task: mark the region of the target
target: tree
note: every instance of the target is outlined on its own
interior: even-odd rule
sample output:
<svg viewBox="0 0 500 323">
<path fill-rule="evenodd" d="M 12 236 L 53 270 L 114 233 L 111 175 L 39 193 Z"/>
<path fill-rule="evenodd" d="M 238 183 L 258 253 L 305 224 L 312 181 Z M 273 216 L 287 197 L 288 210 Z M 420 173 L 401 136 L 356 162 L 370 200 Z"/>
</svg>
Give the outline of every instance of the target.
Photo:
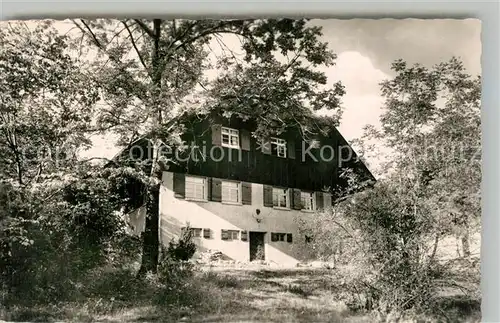
<svg viewBox="0 0 500 323">
<path fill-rule="evenodd" d="M 433 206 L 436 219 L 436 248 L 440 236 L 454 232 L 462 236 L 464 253 L 468 254 L 468 236 L 469 226 L 476 224 L 480 214 L 480 182 L 481 178 L 480 163 L 480 104 L 481 82 L 480 77 L 474 78 L 467 74 L 461 61 L 453 57 L 447 62 L 441 63 L 429 69 L 417 64 L 409 67 L 403 60 L 396 61 L 392 66 L 395 77 L 382 83 L 382 93 L 386 100 L 385 110 L 381 118 L 382 128 L 379 132 L 374 131 L 375 137 L 384 142 L 393 150 L 395 156 L 391 156 L 390 167 L 406 177 L 411 179 L 419 192 L 416 197 L 427 200 Z"/>
<path fill-rule="evenodd" d="M 0 82 L 2 89 L 0 111 L 0 161 L 2 165 L 0 179 L 8 180 L 12 179 L 22 186 L 43 180 L 43 176 L 57 171 L 61 172 L 72 168 L 76 160 L 76 150 L 90 143 L 86 137 L 91 130 L 91 118 L 98 96 L 98 88 L 82 72 L 81 65 L 71 54 L 68 44 L 68 37 L 60 34 L 48 24 L 41 24 L 31 31 L 24 23 L 6 23 L 0 32 Z"/>
<path fill-rule="evenodd" d="M 201 105 L 208 109 L 228 110 L 253 116 L 264 111 L 276 121 L 297 106 L 308 103 L 300 112 L 308 115 L 310 108 L 330 107 L 337 109 L 343 90 L 339 85 L 319 91 L 315 85 L 326 85 L 327 81 L 323 73 L 314 72 L 314 67 L 333 64 L 335 56 L 320 39 L 321 28 L 307 26 L 306 20 L 277 19 L 251 20 L 173 20 L 154 19 L 150 21 L 141 19 L 87 21 L 82 19 L 74 21 L 81 34 L 98 53 L 93 72 L 102 89 L 103 99 L 108 105 L 98 113 L 99 125 L 104 129 L 111 129 L 120 135 L 121 143 L 129 143 L 138 137 L 146 137 L 151 141 L 152 151 L 151 165 L 143 170 L 142 176 L 149 178 L 143 194 L 147 211 L 146 226 L 143 238 L 143 254 L 140 275 L 150 270 L 155 271 L 157 266 L 159 245 L 158 234 L 159 211 L 158 206 L 160 179 L 165 164 L 159 151 L 165 141 L 176 137 L 171 127 L 166 134 L 166 125 L 172 123 L 177 112 L 184 107 Z M 246 57 L 238 63 L 234 52 L 229 49 L 219 62 L 230 71 L 210 85 L 204 83 L 204 71 L 209 65 L 207 52 L 210 48 L 211 41 L 217 41 L 226 49 L 221 36 L 226 34 L 235 35 L 239 40 Z M 237 91 L 229 93 L 222 89 L 237 77 Z M 200 89 L 210 96 L 208 101 L 200 102 L 196 95 Z M 284 59 L 291 57 L 287 63 L 279 63 L 276 58 L 279 54 Z M 286 120 L 298 117 L 290 113 Z M 253 109 L 262 104 L 262 110 Z"/>
<path fill-rule="evenodd" d="M 3 23 L 0 32 L 0 84 L 2 88 L 0 95 L 0 203 L 0 240 L 1 282 L 11 294 L 23 295 L 23 300 L 42 299 L 48 294 L 56 294 L 64 291 L 66 286 L 53 289 L 54 285 L 65 282 L 63 274 L 73 270 L 73 266 L 67 266 L 70 260 L 76 260 L 83 253 L 83 249 L 73 234 L 77 232 L 85 236 L 92 232 L 91 227 L 85 227 L 83 219 L 77 219 L 79 209 L 66 204 L 61 194 L 66 186 L 71 185 L 81 167 L 88 166 L 77 159 L 77 151 L 91 144 L 87 136 L 94 130 L 91 118 L 99 95 L 97 86 L 83 71 L 83 63 L 73 56 L 68 35 L 62 35 L 48 22 L 41 23 L 31 29 L 23 22 Z M 104 207 L 93 211 L 101 216 L 109 210 Z M 116 226 L 108 224 L 102 228 L 116 230 Z M 100 237 L 99 243 L 109 235 L 109 231 Z M 37 288 L 46 292 L 41 294 Z"/>
<path fill-rule="evenodd" d="M 480 215 L 480 197 L 479 192 L 481 176 L 480 167 L 480 79 L 467 75 L 461 62 L 455 58 L 428 69 L 420 65 L 408 66 L 403 60 L 396 61 L 392 66 L 395 76 L 381 84 L 382 93 L 386 100 L 380 130 L 369 128 L 368 138 L 373 138 L 390 147 L 393 152 L 387 164 L 385 176 L 373 187 L 360 192 L 356 186 L 359 181 L 348 172 L 350 186 L 354 185 L 358 192 L 336 203 L 333 210 L 311 218 L 300 224 L 302 229 L 320 238 L 312 243 L 320 254 L 332 254 L 340 241 L 346 242 L 358 257 L 349 257 L 350 261 L 361 258 L 364 268 L 370 268 L 367 273 L 363 271 L 359 279 L 380 309 L 393 310 L 421 309 L 432 304 L 439 277 L 444 284 L 450 283 L 449 275 L 443 275 L 444 269 L 435 259 L 439 239 L 444 235 L 454 233 L 463 236 L 463 253 L 467 256 L 467 233 L 472 230 Z M 332 233 L 341 232 L 341 238 Z M 434 240 L 434 245 L 428 243 Z"/>
</svg>

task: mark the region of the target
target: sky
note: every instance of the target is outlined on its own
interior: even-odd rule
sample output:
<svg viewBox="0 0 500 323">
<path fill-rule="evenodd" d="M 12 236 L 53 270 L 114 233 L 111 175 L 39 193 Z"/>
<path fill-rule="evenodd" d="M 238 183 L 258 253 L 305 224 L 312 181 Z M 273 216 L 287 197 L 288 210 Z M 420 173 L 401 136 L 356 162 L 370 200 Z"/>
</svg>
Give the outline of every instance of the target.
<svg viewBox="0 0 500 323">
<path fill-rule="evenodd" d="M 417 63 L 430 67 L 435 64 L 448 60 L 453 56 L 461 58 L 468 72 L 473 75 L 481 75 L 481 42 L 480 37 L 481 25 L 479 20 L 471 19 L 464 20 L 436 19 L 425 20 L 421 19 L 367 19 L 335 20 L 317 20 L 318 25 L 323 27 L 324 39 L 338 56 L 336 66 L 328 69 L 326 72 L 330 80 L 340 80 L 346 87 L 346 94 L 343 100 L 344 112 L 339 129 L 347 140 L 360 137 L 364 126 L 369 123 L 377 126 L 383 105 L 383 100 L 380 95 L 380 82 L 391 77 L 391 63 L 400 58 L 406 61 L 410 64 Z"/>
<path fill-rule="evenodd" d="M 391 63 L 400 58 L 411 64 L 418 63 L 428 67 L 450 59 L 453 55 L 459 57 L 471 75 L 481 75 L 481 22 L 476 19 L 367 19 L 326 19 L 322 20 L 313 20 L 309 23 L 323 27 L 322 40 L 327 42 L 337 56 L 336 65 L 324 69 L 330 84 L 340 80 L 344 85 L 347 92 L 342 101 L 343 113 L 339 129 L 348 142 L 362 135 L 364 126 L 371 124 L 377 127 L 384 103 L 380 93 L 380 82 L 391 77 Z M 109 138 L 95 138 L 95 147 L 86 152 L 85 156 L 111 158 L 117 151 Z M 224 42 L 231 48 L 231 40 Z M 240 43 L 235 41 L 234 45 Z"/>
</svg>

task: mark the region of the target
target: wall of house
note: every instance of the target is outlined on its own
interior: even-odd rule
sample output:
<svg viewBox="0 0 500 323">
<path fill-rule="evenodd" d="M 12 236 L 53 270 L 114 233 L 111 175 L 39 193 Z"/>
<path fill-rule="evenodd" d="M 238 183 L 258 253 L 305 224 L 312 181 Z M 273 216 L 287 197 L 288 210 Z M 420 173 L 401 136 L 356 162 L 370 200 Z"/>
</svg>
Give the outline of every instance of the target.
<svg viewBox="0 0 500 323">
<path fill-rule="evenodd" d="M 220 251 L 233 260 L 248 261 L 250 254 L 248 241 L 234 240 L 221 240 L 221 230 L 241 230 L 266 232 L 265 237 L 265 259 L 276 263 L 289 264 L 297 263 L 299 254 L 293 244 L 285 241 L 271 241 L 271 232 L 292 233 L 294 241 L 305 238 L 298 235 L 296 221 L 299 216 L 312 216 L 314 214 L 296 210 L 285 210 L 268 207 L 264 207 L 263 200 L 263 185 L 252 183 L 252 205 L 235 205 L 209 201 L 192 201 L 176 198 L 173 189 L 173 173 L 164 171 L 162 187 L 160 193 L 160 222 L 161 240 L 163 244 L 168 244 L 168 242 L 179 237 L 181 232 L 181 228 L 189 224 L 193 228 L 207 228 L 211 230 L 211 238 L 196 238 L 195 241 L 201 250 L 211 249 Z M 260 209 L 262 221 L 259 223 L 255 218 L 256 209 Z"/>
</svg>

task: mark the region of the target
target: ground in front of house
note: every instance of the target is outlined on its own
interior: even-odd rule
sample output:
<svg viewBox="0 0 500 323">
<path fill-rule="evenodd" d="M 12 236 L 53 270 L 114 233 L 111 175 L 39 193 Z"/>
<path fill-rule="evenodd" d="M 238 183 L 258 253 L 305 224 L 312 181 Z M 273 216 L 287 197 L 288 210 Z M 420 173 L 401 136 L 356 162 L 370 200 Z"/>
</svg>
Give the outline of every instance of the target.
<svg viewBox="0 0 500 323">
<path fill-rule="evenodd" d="M 198 322 L 368 322 L 372 322 L 369 316 L 364 314 L 352 314 L 344 303 L 339 300 L 339 289 L 335 286 L 339 279 L 335 271 L 318 268 L 274 268 L 266 266 L 256 265 L 242 267 L 230 266 L 205 267 L 200 274 L 204 280 L 211 283 L 213 288 L 209 296 L 212 305 L 208 308 L 200 308 L 186 309 L 185 315 L 178 316 L 175 321 Z M 102 316 L 96 319 L 103 322 L 144 321 L 170 321 L 163 312 L 159 312 L 151 307 L 146 306 L 122 311 L 111 315 Z"/>
<path fill-rule="evenodd" d="M 146 295 L 137 295 L 131 298 L 138 300 L 134 303 L 120 304 L 115 298 L 119 299 L 119 294 L 110 289 L 110 295 L 107 299 L 100 297 L 76 304 L 57 305 L 57 314 L 49 315 L 50 309 L 45 308 L 47 316 L 37 316 L 35 308 L 30 309 L 31 314 L 27 313 L 24 320 L 18 317 L 17 321 L 109 322 L 319 322 L 374 322 L 374 317 L 370 313 L 358 312 L 352 313 L 345 304 L 345 289 L 343 283 L 348 275 L 346 269 L 302 268 L 273 268 L 268 266 L 251 264 L 251 266 L 206 266 L 197 271 L 194 289 L 201 291 L 190 296 L 201 297 L 196 306 L 156 305 Z M 480 322 L 479 301 L 474 300 L 473 305 L 461 304 L 447 313 L 453 322 Z M 468 307 L 460 309 L 461 305 Z"/>
</svg>

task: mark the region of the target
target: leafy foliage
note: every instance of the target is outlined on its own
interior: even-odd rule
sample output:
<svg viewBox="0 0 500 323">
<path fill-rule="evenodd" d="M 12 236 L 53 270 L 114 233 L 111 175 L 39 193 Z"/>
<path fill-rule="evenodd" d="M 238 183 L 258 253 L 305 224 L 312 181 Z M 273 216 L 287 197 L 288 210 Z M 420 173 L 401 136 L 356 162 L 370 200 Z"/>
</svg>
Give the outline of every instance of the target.
<svg viewBox="0 0 500 323">
<path fill-rule="evenodd" d="M 419 65 L 409 66 L 401 59 L 393 64 L 394 77 L 381 83 L 382 94 L 386 99 L 385 109 L 381 119 L 382 126 L 380 130 L 371 128 L 368 137 L 377 139 L 391 148 L 394 153 L 388 161 L 385 176 L 373 187 L 360 192 L 357 180 L 353 173 L 346 173 L 353 194 L 338 202 L 333 210 L 302 221 L 300 225 L 304 232 L 316 238 L 310 245 L 317 256 L 331 256 L 337 253 L 342 242 L 349 246 L 348 250 L 343 250 L 351 265 L 358 266 L 359 274 L 352 284 L 354 294 L 364 290 L 367 297 L 364 305 L 376 309 L 385 315 L 394 311 L 400 313 L 411 310 L 424 313 L 437 303 L 437 291 L 444 286 L 456 288 L 457 284 L 448 266 L 444 266 L 436 257 L 436 251 L 440 238 L 453 234 L 463 236 L 464 253 L 467 257 L 468 234 L 477 229 L 480 212 L 479 188 L 481 176 L 479 159 L 480 137 L 480 79 L 467 75 L 460 61 L 454 58 L 429 69 Z"/>
<path fill-rule="evenodd" d="M 165 257 L 171 260 L 176 261 L 187 261 L 192 258 L 196 250 L 196 246 L 192 239 L 192 232 L 188 226 L 182 233 L 180 238 L 176 241 L 173 240 L 169 242 L 168 246 L 164 253 L 165 253 Z"/>
<path fill-rule="evenodd" d="M 76 149 L 90 144 L 86 136 L 91 129 L 91 118 L 98 96 L 98 87 L 82 72 L 80 63 L 70 55 L 67 36 L 61 35 L 49 25 L 42 24 L 30 31 L 23 23 L 7 23 L 0 33 L 0 83 L 2 87 L 0 113 L 0 160 L 3 166 L 0 174 L 1 178 L 14 178 L 21 184 L 35 180 L 45 173 L 67 169 L 76 161 Z"/>
<path fill-rule="evenodd" d="M 477 228 L 480 212 L 481 150 L 480 105 L 481 81 L 479 77 L 474 78 L 467 74 L 462 63 L 453 57 L 450 61 L 439 64 L 430 69 L 417 65 L 411 67 L 402 61 L 394 62 L 393 69 L 397 74 L 394 79 L 382 83 L 382 93 L 386 98 L 386 111 L 382 117 L 382 131 L 375 135 L 393 148 L 398 157 L 392 162 L 393 169 L 399 170 L 417 186 L 422 198 L 426 198 L 433 207 L 433 212 L 438 220 L 435 225 L 439 235 L 452 233 L 467 236 L 470 229 Z"/>
</svg>

